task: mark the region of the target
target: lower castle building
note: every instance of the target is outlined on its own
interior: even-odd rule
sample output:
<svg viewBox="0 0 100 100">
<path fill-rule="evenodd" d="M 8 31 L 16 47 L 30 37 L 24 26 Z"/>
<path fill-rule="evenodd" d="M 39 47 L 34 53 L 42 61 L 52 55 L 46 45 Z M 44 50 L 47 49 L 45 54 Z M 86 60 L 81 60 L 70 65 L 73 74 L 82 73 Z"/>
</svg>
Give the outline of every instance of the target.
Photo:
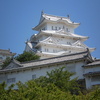
<svg viewBox="0 0 100 100">
<path fill-rule="evenodd" d="M 37 60 L 35 61 L 31 61 L 22 63 L 15 60 L 14 60 L 4 69 L 0 70 L 0 83 L 4 81 L 6 82 L 9 87 L 12 84 L 14 84 L 20 81 L 24 83 L 25 82 L 32 79 L 39 78 L 41 76 L 46 76 L 46 73 L 51 71 L 52 70 L 65 66 L 65 70 L 68 70 L 70 72 L 75 72 L 75 75 L 72 76 L 71 79 L 78 77 L 78 80 L 85 82 L 87 90 L 88 89 L 93 87 L 91 86 L 100 85 L 100 62 L 99 58 L 98 60 L 92 58 L 89 51 L 87 49 L 87 51 L 65 55 L 57 57 L 50 58 Z M 17 88 L 16 86 L 15 89 Z"/>
<path fill-rule="evenodd" d="M 33 52 L 38 55 L 41 56 L 40 60 L 31 61 L 27 62 L 22 62 L 24 63 L 19 62 L 14 59 L 12 61 L 7 67 L 1 70 L 0 71 L 0 83 L 4 81 L 6 82 L 8 86 L 9 86 L 14 83 L 17 83 L 18 81 L 25 82 L 32 79 L 38 78 L 41 76 L 45 76 L 47 72 L 50 72 L 51 70 L 65 66 L 65 69 L 63 70 L 67 70 L 70 72 L 75 72 L 75 75 L 72 76 L 71 79 L 78 77 L 78 80 L 80 80 L 83 82 L 87 89 L 91 88 L 96 85 L 100 85 L 100 59 L 93 59 L 95 58 L 91 56 L 91 51 L 92 53 L 95 49 L 96 48 L 91 48 L 85 45 L 84 42 L 89 38 L 86 36 L 82 36 L 74 33 L 74 29 L 78 27 L 81 24 L 77 23 L 76 23 L 70 20 L 69 16 L 67 17 L 62 17 L 51 15 L 44 14 L 43 12 L 42 12 L 39 24 L 34 28 L 31 29 L 38 31 L 40 33 L 31 36 L 30 41 L 29 39 L 26 43 L 25 51 L 29 52 Z M 17 87 L 15 86 L 14 88 L 16 89 Z"/>
</svg>

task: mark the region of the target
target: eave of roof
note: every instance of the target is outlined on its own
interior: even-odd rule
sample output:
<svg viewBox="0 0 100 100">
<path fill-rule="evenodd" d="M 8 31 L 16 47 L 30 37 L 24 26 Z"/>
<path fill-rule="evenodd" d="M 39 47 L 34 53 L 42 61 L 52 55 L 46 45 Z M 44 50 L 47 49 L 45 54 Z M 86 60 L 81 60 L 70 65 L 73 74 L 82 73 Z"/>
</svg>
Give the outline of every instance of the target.
<svg viewBox="0 0 100 100">
<path fill-rule="evenodd" d="M 42 25 L 48 22 L 51 22 L 56 23 L 61 22 L 66 24 L 74 28 L 76 28 L 81 24 L 79 23 L 68 23 L 64 21 L 53 21 L 49 19 L 50 20 L 44 19 L 43 21 L 36 26 L 31 29 L 34 30 L 38 31 Z"/>
<path fill-rule="evenodd" d="M 87 76 L 91 76 L 100 75 L 100 71 L 95 71 L 97 72 L 90 72 L 82 75 Z"/>
<path fill-rule="evenodd" d="M 22 69 L 23 70 L 28 69 L 32 69 L 40 67 L 50 66 L 54 64 L 58 64 L 65 63 L 73 62 L 74 60 L 74 62 L 84 60 L 88 59 L 86 60 L 91 60 L 88 58 L 88 54 L 86 50 L 85 52 L 82 52 L 68 55 L 60 56 L 51 58 L 38 60 L 34 61 L 30 61 L 22 63 L 20 63 L 23 67 L 8 69 L 6 69 L 0 70 L 0 73 L 12 72 L 10 71 L 14 72 L 12 71 L 18 71 L 16 70 L 20 71 Z"/>
<path fill-rule="evenodd" d="M 98 60 L 95 60 L 91 63 L 88 64 L 82 67 L 86 68 L 91 67 L 95 67 L 100 65 L 100 59 L 96 59 Z"/>
</svg>

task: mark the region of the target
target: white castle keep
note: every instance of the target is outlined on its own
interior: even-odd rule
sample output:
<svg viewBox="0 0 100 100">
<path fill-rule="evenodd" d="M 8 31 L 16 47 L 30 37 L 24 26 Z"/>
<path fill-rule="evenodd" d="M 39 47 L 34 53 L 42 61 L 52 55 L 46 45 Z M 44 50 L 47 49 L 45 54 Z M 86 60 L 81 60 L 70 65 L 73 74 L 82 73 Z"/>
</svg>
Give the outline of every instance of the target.
<svg viewBox="0 0 100 100">
<path fill-rule="evenodd" d="M 76 23 L 71 21 L 69 16 L 67 17 L 63 17 L 55 16 L 46 14 L 45 15 L 42 11 L 41 16 L 39 23 L 36 27 L 32 28 L 34 30 L 38 31 L 38 34 L 35 34 L 31 36 L 30 40 L 26 42 L 26 46 L 25 51 L 31 52 L 30 51 L 34 52 L 38 55 L 41 56 L 41 59 L 55 57 L 55 56 L 59 56 L 69 54 L 81 52 L 86 51 L 87 47 L 91 53 L 93 50 L 94 52 L 95 48 L 90 48 L 84 44 L 84 40 L 85 41 L 89 38 L 86 36 L 82 36 L 74 33 L 74 29 L 76 29 L 80 24 L 81 23 Z"/>
</svg>

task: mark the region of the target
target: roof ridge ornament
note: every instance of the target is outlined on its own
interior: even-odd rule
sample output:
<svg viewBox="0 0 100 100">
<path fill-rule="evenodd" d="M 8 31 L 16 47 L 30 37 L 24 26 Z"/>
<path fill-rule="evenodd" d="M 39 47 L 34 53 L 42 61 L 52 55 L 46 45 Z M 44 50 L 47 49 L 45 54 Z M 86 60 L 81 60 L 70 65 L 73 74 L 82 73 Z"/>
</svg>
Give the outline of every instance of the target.
<svg viewBox="0 0 100 100">
<path fill-rule="evenodd" d="M 42 9 L 41 14 L 44 14 L 44 10 L 43 11 Z"/>
<path fill-rule="evenodd" d="M 67 15 L 67 18 L 70 19 L 70 15 Z"/>
</svg>

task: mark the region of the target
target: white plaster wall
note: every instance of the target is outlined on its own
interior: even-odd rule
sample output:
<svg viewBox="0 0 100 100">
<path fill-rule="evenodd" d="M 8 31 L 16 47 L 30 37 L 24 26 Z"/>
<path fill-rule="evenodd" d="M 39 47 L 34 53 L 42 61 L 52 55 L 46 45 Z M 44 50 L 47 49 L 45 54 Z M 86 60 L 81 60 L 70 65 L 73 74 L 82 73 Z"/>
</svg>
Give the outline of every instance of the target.
<svg viewBox="0 0 100 100">
<path fill-rule="evenodd" d="M 78 79 L 84 79 L 83 74 L 83 67 L 82 66 L 86 63 L 82 62 L 78 62 L 77 64 L 76 62 L 76 74 L 78 77 Z"/>
<path fill-rule="evenodd" d="M 85 76 L 86 84 L 86 88 L 88 89 L 92 87 L 92 85 L 95 85 L 100 84 L 100 80 L 96 81 L 98 80 L 94 81 L 90 81 L 92 80 L 92 77 Z M 93 72 L 100 71 L 100 66 L 92 66 L 90 67 L 84 68 L 84 74 L 91 72 Z M 95 77 L 96 77 L 96 76 L 95 75 Z"/>
<path fill-rule="evenodd" d="M 54 66 L 53 67 L 49 67 L 39 68 L 32 70 L 23 71 L 12 73 L 8 73 L 6 80 L 7 82 L 7 79 L 14 78 L 16 79 L 16 82 L 11 83 L 7 83 L 8 87 L 9 86 L 12 84 L 14 84 L 20 81 L 23 83 L 28 82 L 26 81 L 32 80 L 32 75 L 36 74 L 36 78 L 39 78 L 41 76 L 46 76 L 47 72 L 49 72 L 54 69 L 60 67 L 58 66 L 59 67 Z M 15 85 L 15 90 L 17 88 Z"/>
<path fill-rule="evenodd" d="M 44 35 L 42 36 L 38 38 L 37 38 L 36 42 L 42 41 L 46 39 L 47 38 L 49 37 L 45 35 Z"/>
<path fill-rule="evenodd" d="M 74 28 L 71 27 L 67 25 L 59 23 L 48 23 L 47 26 L 47 30 L 52 30 L 52 25 L 54 30 L 56 26 L 58 31 L 60 26 L 61 29 L 64 29 L 66 31 L 68 32 L 69 31 L 69 33 L 74 33 Z M 68 29 L 68 31 L 66 29 L 67 27 Z M 65 28 L 63 28 L 63 27 L 64 27 Z"/>
<path fill-rule="evenodd" d="M 42 52 L 51 53 L 56 53 L 60 52 L 67 51 L 67 53 L 72 53 L 78 52 L 78 51 L 70 49 L 71 48 L 65 48 L 63 49 L 59 47 L 55 47 L 46 45 L 47 46 L 41 46 L 41 50 Z M 45 51 L 45 49 L 48 49 L 48 51 Z M 72 52 L 70 52 L 70 51 L 71 51 Z"/>
<path fill-rule="evenodd" d="M 86 86 L 87 90 L 88 89 L 92 88 L 93 85 L 97 85 L 100 84 L 100 80 L 92 81 L 92 77 L 85 76 Z"/>
<path fill-rule="evenodd" d="M 91 77 L 85 77 L 86 87 L 88 89 L 90 89 L 92 87 L 91 82 Z"/>
<path fill-rule="evenodd" d="M 53 39 L 56 43 L 60 44 L 64 44 L 68 45 L 68 42 L 72 43 L 71 44 L 77 41 L 74 41 L 76 40 L 66 38 L 64 37 L 53 37 Z M 44 35 L 42 36 L 38 39 L 37 40 L 36 42 L 41 41 L 42 41 L 48 38 L 49 36 Z"/>
<path fill-rule="evenodd" d="M 73 72 L 75 71 L 75 75 L 70 78 L 72 79 L 77 77 L 79 79 L 84 79 L 83 74 L 83 70 L 82 66 L 84 65 L 84 62 L 77 62 L 69 64 L 65 65 L 67 66 L 74 66 L 76 68 L 72 69 L 72 73 Z"/>
<path fill-rule="evenodd" d="M 26 52 L 30 52 L 31 50 L 31 49 L 28 45 L 27 43 L 25 49 Z"/>
<path fill-rule="evenodd" d="M 59 44 L 64 44 L 68 45 L 68 42 L 72 43 L 71 44 L 75 42 L 75 40 L 66 38 L 64 37 L 61 38 L 55 37 L 52 38 Z"/>
<path fill-rule="evenodd" d="M 45 49 L 48 49 L 48 53 L 55 53 L 53 51 L 55 50 L 57 52 L 63 51 L 63 49 L 61 48 L 52 47 L 45 45 L 47 46 L 42 46 L 41 49 L 43 52 L 46 52 Z"/>
<path fill-rule="evenodd" d="M 4 82 L 5 81 L 6 83 L 7 79 L 7 74 L 0 74 L 0 83 Z"/>
<path fill-rule="evenodd" d="M 49 72 L 54 69 L 65 66 L 67 67 L 67 66 L 71 67 L 69 66 L 74 66 L 75 67 L 74 70 L 76 73 L 75 75 L 70 78 L 72 79 L 78 77 L 78 79 L 83 79 L 83 75 L 82 77 L 83 74 L 81 66 L 84 64 L 81 62 L 77 62 L 75 63 L 70 63 L 66 65 L 67 64 L 54 65 L 50 67 L 46 66 L 48 67 L 38 68 L 36 69 L 23 71 L 11 73 L 6 74 L 6 78 L 4 78 L 7 82 L 7 79 L 14 78 L 16 79 L 16 82 L 14 83 L 21 81 L 23 83 L 27 81 L 32 79 L 32 75 L 36 74 L 36 78 L 39 78 L 41 76 L 45 76 L 47 72 Z M 12 83 L 7 83 L 9 87 Z M 0 77 L 2 77 L 1 74 Z M 16 86 L 15 88 L 17 88 Z M 73 69 L 72 70 L 73 72 Z M 2 82 L 2 79 L 1 80 Z"/>
</svg>

